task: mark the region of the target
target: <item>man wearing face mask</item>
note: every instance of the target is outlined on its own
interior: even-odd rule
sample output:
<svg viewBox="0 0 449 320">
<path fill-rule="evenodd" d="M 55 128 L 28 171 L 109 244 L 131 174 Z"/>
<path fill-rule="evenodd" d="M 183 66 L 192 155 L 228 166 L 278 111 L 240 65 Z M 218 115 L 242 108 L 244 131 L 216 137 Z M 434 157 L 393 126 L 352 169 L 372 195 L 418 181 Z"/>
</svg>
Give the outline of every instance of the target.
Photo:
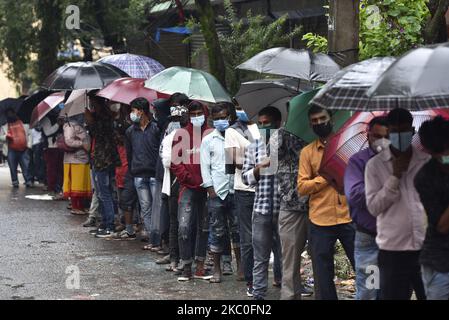
<svg viewBox="0 0 449 320">
<path fill-rule="evenodd" d="M 376 300 L 378 296 L 378 290 L 374 288 L 368 288 L 366 282 L 372 271 L 366 267 L 371 266 L 377 266 L 378 247 L 375 240 L 376 236 L 376 220 L 368 211 L 366 206 L 365 189 L 365 168 L 368 161 L 378 153 L 388 148 L 388 123 L 386 117 L 376 117 L 369 122 L 368 127 L 368 137 L 369 147 L 356 153 L 350 158 L 345 171 L 344 181 L 345 193 L 350 210 L 351 216 L 356 226 L 355 245 L 356 289 L 356 300 Z"/>
<path fill-rule="evenodd" d="M 185 128 L 178 129 L 175 134 L 173 145 L 171 160 L 172 164 L 170 169 L 177 179 L 180 185 L 178 207 L 179 234 L 179 243 L 180 257 L 184 266 L 182 274 L 177 281 L 189 281 L 194 277 L 198 279 L 210 279 L 204 268 L 204 263 L 206 256 L 208 236 L 209 224 L 207 209 L 205 205 L 207 196 L 206 191 L 202 186 L 201 168 L 200 163 L 200 148 L 202 140 L 207 132 L 207 106 L 197 101 L 193 101 L 188 105 L 189 117 L 190 121 Z M 192 274 L 192 265 L 195 259 L 196 266 L 195 275 Z"/>
<path fill-rule="evenodd" d="M 313 266 L 316 298 L 322 300 L 338 300 L 334 281 L 334 249 L 337 239 L 341 243 L 351 264 L 354 269 L 354 240 L 355 232 L 351 222 L 345 196 L 339 194 L 319 173 L 324 150 L 332 134 L 333 126 L 330 112 L 317 106 L 312 106 L 308 112 L 309 122 L 313 130 L 319 138 L 301 150 L 300 154 L 298 180 L 298 191 L 301 196 L 309 195 L 309 242 Z"/>
<path fill-rule="evenodd" d="M 380 300 L 410 300 L 413 288 L 418 299 L 425 299 L 424 290 L 420 272 L 419 257 L 425 234 L 425 223 L 426 215 L 418 194 L 414 186 L 414 180 L 417 173 L 430 158 L 429 155 L 412 146 L 412 139 L 414 134 L 413 117 L 409 111 L 397 108 L 388 113 L 388 120 L 389 138 L 392 146 L 371 159 L 367 164 L 365 174 L 367 207 L 370 213 L 377 218 L 377 234 L 376 241 L 379 248 L 378 261 L 380 276 Z"/>
<path fill-rule="evenodd" d="M 449 297 L 449 138 L 449 120 L 438 117 L 433 120 L 423 123 L 419 131 L 420 140 L 425 149 L 432 154 L 432 159 L 427 162 L 417 174 L 415 180 L 415 186 L 425 209 L 428 219 L 428 224 L 425 241 L 421 253 L 420 260 L 423 280 L 425 287 L 428 300 L 444 300 L 448 301 Z"/>
<path fill-rule="evenodd" d="M 125 144 L 127 152 L 128 164 L 128 169 L 133 178 L 137 193 L 141 209 L 141 215 L 144 222 L 144 228 L 147 234 L 150 235 L 151 229 L 152 204 L 156 195 L 156 182 L 155 178 L 156 168 L 156 163 L 159 156 L 160 134 L 160 130 L 157 124 L 151 117 L 149 102 L 144 98 L 137 98 L 131 102 L 131 108 L 130 119 L 134 124 L 126 130 L 125 137 Z M 153 244 L 151 243 L 143 247 L 144 250 L 151 250 Z"/>
<path fill-rule="evenodd" d="M 213 276 L 210 280 L 211 283 L 220 283 L 222 278 L 221 259 L 227 244 L 227 236 L 230 234 L 233 247 L 238 249 L 240 242 L 234 197 L 234 192 L 233 185 L 234 175 L 226 173 L 225 165 L 226 161 L 224 145 L 225 145 L 225 132 L 229 127 L 232 121 L 237 116 L 231 117 L 230 111 L 227 105 L 223 103 L 212 107 L 211 113 L 215 130 L 203 139 L 201 146 L 201 170 L 203 182 L 202 186 L 207 189 L 209 195 L 208 204 L 208 208 L 211 221 L 211 240 L 210 249 L 213 255 L 214 261 L 214 272 Z"/>
</svg>

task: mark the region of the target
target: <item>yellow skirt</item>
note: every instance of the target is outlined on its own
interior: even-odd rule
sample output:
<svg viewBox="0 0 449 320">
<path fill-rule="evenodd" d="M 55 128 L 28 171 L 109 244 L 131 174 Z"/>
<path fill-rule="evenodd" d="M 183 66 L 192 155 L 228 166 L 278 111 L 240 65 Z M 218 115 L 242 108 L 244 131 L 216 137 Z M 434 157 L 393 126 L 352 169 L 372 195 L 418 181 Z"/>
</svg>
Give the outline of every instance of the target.
<svg viewBox="0 0 449 320">
<path fill-rule="evenodd" d="M 64 193 L 64 197 L 77 197 L 90 198 L 92 195 L 92 190 L 90 174 L 90 169 L 89 164 L 76 164 L 64 163 L 64 183 L 63 187 Z"/>
</svg>

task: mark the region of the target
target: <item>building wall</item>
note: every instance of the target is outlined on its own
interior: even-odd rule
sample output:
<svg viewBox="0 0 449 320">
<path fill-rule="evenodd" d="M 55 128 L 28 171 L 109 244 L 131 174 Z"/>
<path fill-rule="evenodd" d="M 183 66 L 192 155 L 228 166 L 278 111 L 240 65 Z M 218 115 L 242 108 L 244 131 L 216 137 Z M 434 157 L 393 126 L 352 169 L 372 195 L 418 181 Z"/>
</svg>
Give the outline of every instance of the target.
<svg viewBox="0 0 449 320">
<path fill-rule="evenodd" d="M 6 69 L 6 65 L 4 63 L 0 68 L 0 100 L 2 100 L 11 97 L 18 97 L 18 94 L 16 90 L 15 84 L 6 77 L 6 74 L 4 70 Z"/>
</svg>

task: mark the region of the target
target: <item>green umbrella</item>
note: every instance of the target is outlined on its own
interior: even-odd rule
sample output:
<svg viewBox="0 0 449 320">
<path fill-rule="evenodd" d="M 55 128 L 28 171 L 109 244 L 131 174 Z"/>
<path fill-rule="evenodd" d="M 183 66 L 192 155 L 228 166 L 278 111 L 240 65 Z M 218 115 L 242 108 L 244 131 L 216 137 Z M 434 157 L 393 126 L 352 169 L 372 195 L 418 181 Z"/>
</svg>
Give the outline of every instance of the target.
<svg viewBox="0 0 449 320">
<path fill-rule="evenodd" d="M 200 70 L 182 67 L 171 67 L 157 74 L 145 82 L 145 87 L 149 88 L 162 93 L 171 94 L 178 92 L 186 94 L 189 98 L 213 103 L 222 102 L 231 102 L 231 98 L 227 92 L 215 77 L 208 73 Z"/>
<path fill-rule="evenodd" d="M 311 129 L 308 119 L 308 112 L 311 106 L 308 104 L 320 89 L 320 88 L 305 92 L 297 96 L 290 100 L 289 113 L 285 127 L 287 131 L 301 138 L 305 141 L 309 143 L 318 138 Z M 351 117 L 351 111 L 338 111 L 333 114 L 334 128 L 334 132 L 341 128 L 346 121 Z"/>
</svg>

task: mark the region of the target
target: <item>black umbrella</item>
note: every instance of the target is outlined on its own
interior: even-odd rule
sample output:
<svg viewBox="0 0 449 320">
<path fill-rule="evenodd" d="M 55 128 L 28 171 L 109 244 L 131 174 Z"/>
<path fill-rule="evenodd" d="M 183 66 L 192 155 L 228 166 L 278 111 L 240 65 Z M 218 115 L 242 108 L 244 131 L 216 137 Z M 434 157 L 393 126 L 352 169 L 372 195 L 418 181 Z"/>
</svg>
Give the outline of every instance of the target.
<svg viewBox="0 0 449 320">
<path fill-rule="evenodd" d="M 101 89 L 113 81 L 120 78 L 129 77 L 128 74 L 114 66 L 105 63 L 93 62 L 78 62 L 74 63 L 69 63 L 55 70 L 43 83 L 42 87 L 49 90 L 67 90 L 90 89 Z"/>
<path fill-rule="evenodd" d="M 48 96 L 53 92 L 46 90 L 36 90 L 29 96 L 24 99 L 22 105 L 19 107 L 18 112 L 18 117 L 25 123 L 29 123 L 31 119 L 31 115 L 35 107 Z"/>
<path fill-rule="evenodd" d="M 10 109 L 14 110 L 17 114 L 17 112 L 22 104 L 24 99 L 8 98 L 1 101 L 0 102 L 0 126 L 2 126 L 7 122 L 6 115 L 6 111 Z"/>
</svg>

